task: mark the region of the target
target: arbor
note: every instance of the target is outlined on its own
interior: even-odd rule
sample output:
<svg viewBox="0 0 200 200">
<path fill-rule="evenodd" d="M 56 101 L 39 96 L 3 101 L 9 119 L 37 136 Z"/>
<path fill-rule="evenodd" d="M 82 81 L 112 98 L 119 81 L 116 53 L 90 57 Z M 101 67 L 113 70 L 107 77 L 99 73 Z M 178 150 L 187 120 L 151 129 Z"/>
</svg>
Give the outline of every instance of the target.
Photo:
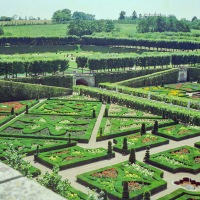
<svg viewBox="0 0 200 200">
<path fill-rule="evenodd" d="M 59 10 L 53 13 L 52 19 L 54 23 L 65 23 L 71 20 L 71 10 L 67 9 L 62 9 L 64 10 Z"/>
<path fill-rule="evenodd" d="M 126 12 L 125 11 L 121 11 L 120 13 L 119 20 L 124 20 L 125 18 Z"/>
</svg>

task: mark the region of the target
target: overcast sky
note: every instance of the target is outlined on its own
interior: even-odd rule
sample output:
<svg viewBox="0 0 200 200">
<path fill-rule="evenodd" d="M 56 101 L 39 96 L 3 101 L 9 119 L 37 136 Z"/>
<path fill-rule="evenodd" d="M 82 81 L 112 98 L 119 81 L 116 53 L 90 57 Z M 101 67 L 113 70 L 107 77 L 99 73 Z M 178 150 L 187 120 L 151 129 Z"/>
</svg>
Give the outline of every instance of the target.
<svg viewBox="0 0 200 200">
<path fill-rule="evenodd" d="M 127 16 L 130 16 L 134 10 L 139 14 L 151 13 L 152 14 L 157 13 L 161 13 L 167 15 L 171 14 L 175 15 L 178 19 L 185 18 L 191 20 L 193 16 L 197 16 L 198 19 L 200 19 L 200 0 L 0 0 L 0 16 L 12 16 L 15 14 L 24 18 L 26 16 L 40 17 L 43 19 L 51 19 L 53 13 L 57 10 L 66 8 L 71 10 L 72 12 L 77 11 L 85 12 L 96 16 L 96 19 L 117 19 L 121 10 L 125 11 Z"/>
</svg>

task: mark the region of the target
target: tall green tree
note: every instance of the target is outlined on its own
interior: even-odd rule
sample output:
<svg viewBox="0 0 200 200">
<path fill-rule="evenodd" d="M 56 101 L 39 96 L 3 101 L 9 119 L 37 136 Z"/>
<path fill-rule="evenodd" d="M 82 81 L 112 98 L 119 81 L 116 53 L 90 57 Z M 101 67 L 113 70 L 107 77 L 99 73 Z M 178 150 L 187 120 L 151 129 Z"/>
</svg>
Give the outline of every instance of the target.
<svg viewBox="0 0 200 200">
<path fill-rule="evenodd" d="M 125 11 L 121 11 L 120 13 L 119 20 L 124 20 L 125 18 L 126 12 Z"/>
<path fill-rule="evenodd" d="M 65 23 L 71 20 L 71 10 L 67 9 L 62 9 L 64 10 L 57 10 L 57 11 L 53 13 L 52 19 L 54 23 Z"/>
<path fill-rule="evenodd" d="M 136 11 L 134 10 L 132 14 L 132 17 L 130 17 L 134 20 L 136 20 L 138 18 L 137 15 Z"/>
</svg>

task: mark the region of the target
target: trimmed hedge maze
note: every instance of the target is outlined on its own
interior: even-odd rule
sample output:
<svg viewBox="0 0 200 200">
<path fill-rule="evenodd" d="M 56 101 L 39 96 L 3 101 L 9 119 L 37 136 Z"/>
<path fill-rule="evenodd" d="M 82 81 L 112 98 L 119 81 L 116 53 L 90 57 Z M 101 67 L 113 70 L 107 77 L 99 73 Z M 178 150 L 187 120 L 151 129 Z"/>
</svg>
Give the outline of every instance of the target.
<svg viewBox="0 0 200 200">
<path fill-rule="evenodd" d="M 161 177 L 163 176 L 163 172 L 155 168 L 145 164 L 137 161 L 136 163 L 130 164 L 126 162 L 121 163 L 103 168 L 85 173 L 77 176 L 77 181 L 80 183 L 95 189 L 98 191 L 104 190 L 108 193 L 108 197 L 112 199 L 118 200 L 122 199 L 123 187 L 123 182 L 126 181 L 128 182 L 129 194 L 130 199 L 141 200 L 145 191 L 148 190 L 153 194 L 154 194 L 163 190 L 166 189 L 167 185 L 165 181 Z"/>
<path fill-rule="evenodd" d="M 106 110 L 100 126 L 97 137 L 97 141 L 99 141 L 117 137 L 122 136 L 129 135 L 140 131 L 142 124 L 145 124 L 146 128 L 146 130 L 151 130 L 153 127 L 155 120 L 157 120 L 159 124 L 160 127 L 174 124 L 174 121 L 170 119 L 164 119 L 163 120 L 161 116 L 154 115 L 146 112 L 146 113 L 141 111 L 120 106 L 112 104 L 108 104 L 106 108 Z"/>
<path fill-rule="evenodd" d="M 31 112 L 31 113 L 38 114 L 46 114 L 53 115 L 51 114 L 60 115 L 68 115 L 77 116 L 92 117 L 93 115 L 93 110 L 95 110 L 97 116 L 101 108 L 101 103 L 96 101 L 91 101 L 65 100 L 61 99 L 63 100 L 49 100 L 45 101 L 42 105 L 40 105 L 32 111 Z"/>
<path fill-rule="evenodd" d="M 57 165 L 61 170 L 90 163 L 92 162 L 99 161 L 103 159 L 107 159 L 112 157 L 116 157 L 114 153 L 109 154 L 106 149 L 102 148 L 94 149 L 88 149 L 82 148 L 78 146 L 75 146 L 73 147 L 45 152 L 40 154 L 38 158 L 38 161 L 43 164 L 51 168 L 52 168 Z"/>
<path fill-rule="evenodd" d="M 135 148 L 135 151 L 138 151 L 145 150 L 147 146 L 154 147 L 155 147 L 170 143 L 168 142 L 170 141 L 166 139 L 152 134 L 147 133 L 143 135 L 140 134 L 142 133 L 137 133 L 123 137 L 118 137 L 114 139 L 113 140 L 113 141 L 115 144 L 113 148 L 114 151 L 125 154 L 129 154 L 131 149 Z M 127 141 L 127 145 L 125 144 L 124 146 L 124 142 L 125 138 Z"/>
<path fill-rule="evenodd" d="M 163 197 L 158 199 L 159 200 L 190 200 L 194 199 L 195 200 L 200 199 L 200 192 L 187 191 L 183 189 L 179 189 L 175 191 L 170 194 L 167 195 Z"/>
<path fill-rule="evenodd" d="M 159 167 L 168 171 L 173 172 L 171 173 L 186 172 L 196 174 L 200 172 L 200 151 L 198 148 L 187 146 L 184 146 L 180 147 L 172 149 L 158 153 L 151 155 L 149 160 L 147 162 L 157 167 Z"/>
<path fill-rule="evenodd" d="M 28 155 L 33 155 L 36 151 L 37 148 L 39 148 L 39 152 L 42 152 L 66 147 L 70 146 L 67 141 L 57 140 L 49 140 L 24 138 L 18 138 L 18 139 L 13 137 L 5 138 L 1 137 L 0 140 L 0 158 L 1 160 L 4 159 L 4 155 L 6 150 L 8 150 L 9 146 L 11 143 L 16 150 L 19 149 L 22 153 L 26 153 Z M 73 142 L 74 146 L 76 143 Z"/>
<path fill-rule="evenodd" d="M 4 129 L 1 131 L 0 135 L 4 136 L 8 136 L 36 138 L 47 138 L 52 139 L 50 138 L 59 139 L 65 139 L 69 137 L 69 134 L 71 134 L 71 139 L 76 139 L 79 141 L 86 142 L 90 139 L 93 128 L 96 121 L 96 119 L 80 117 L 67 116 L 45 115 L 34 115 L 28 114 L 23 116 L 22 116 L 16 120 Z"/>
<path fill-rule="evenodd" d="M 195 127 L 187 126 L 182 124 L 178 124 L 176 125 L 168 126 L 160 128 L 159 129 L 157 135 L 168 138 L 173 140 L 178 141 L 185 139 L 187 139 L 198 136 L 200 135 L 200 127 Z"/>
</svg>

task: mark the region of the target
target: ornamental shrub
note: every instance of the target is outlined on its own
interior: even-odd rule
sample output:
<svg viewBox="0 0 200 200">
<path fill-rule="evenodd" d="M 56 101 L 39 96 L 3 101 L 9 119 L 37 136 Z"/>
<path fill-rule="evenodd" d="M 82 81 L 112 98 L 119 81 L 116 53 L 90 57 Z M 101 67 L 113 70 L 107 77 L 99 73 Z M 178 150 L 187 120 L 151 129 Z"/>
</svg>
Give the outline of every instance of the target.
<svg viewBox="0 0 200 200">
<path fill-rule="evenodd" d="M 112 154 L 112 142 L 110 140 L 108 143 L 108 147 L 107 154 Z"/>
<path fill-rule="evenodd" d="M 131 150 L 129 158 L 129 162 L 132 164 L 136 162 L 136 160 L 135 149 L 134 148 L 132 149 Z"/>
<path fill-rule="evenodd" d="M 144 122 L 141 127 L 140 134 L 141 132 L 141 136 L 145 134 L 146 134 L 146 128 Z"/>
<path fill-rule="evenodd" d="M 127 149 L 128 151 L 128 147 L 127 138 L 124 138 L 123 141 L 123 145 L 122 147 L 124 154 Z"/>
<path fill-rule="evenodd" d="M 147 146 L 144 159 L 144 162 L 148 162 L 150 157 L 150 148 L 151 147 Z"/>
<path fill-rule="evenodd" d="M 129 182 L 125 181 L 123 183 L 123 189 L 122 200 L 124 200 L 129 199 L 129 192 L 128 187 L 128 183 Z"/>
</svg>

